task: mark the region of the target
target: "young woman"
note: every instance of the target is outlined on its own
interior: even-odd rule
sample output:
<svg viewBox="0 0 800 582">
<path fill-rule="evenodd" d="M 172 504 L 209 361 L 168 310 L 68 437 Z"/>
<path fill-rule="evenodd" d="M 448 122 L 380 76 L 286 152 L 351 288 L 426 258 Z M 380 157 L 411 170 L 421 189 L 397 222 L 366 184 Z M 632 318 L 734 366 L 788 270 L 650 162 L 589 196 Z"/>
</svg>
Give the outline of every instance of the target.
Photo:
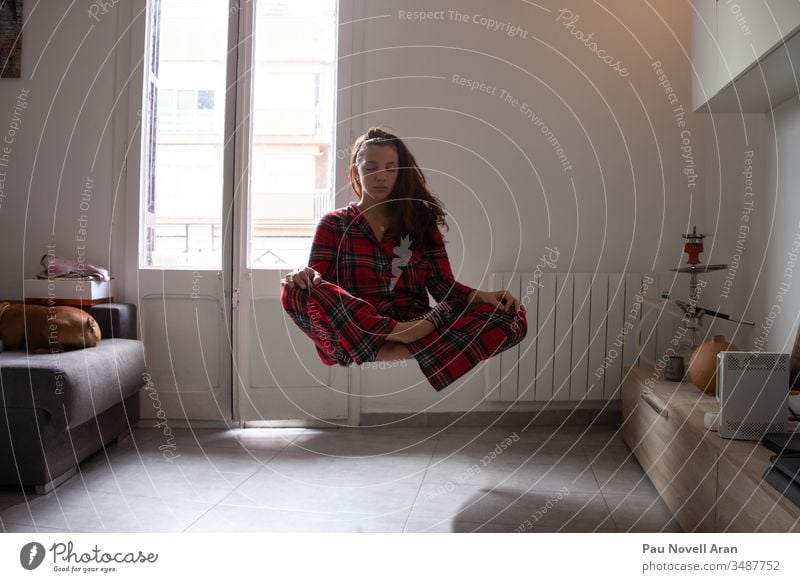
<svg viewBox="0 0 800 582">
<path fill-rule="evenodd" d="M 428 190 L 423 173 L 403 141 L 381 128 L 373 128 L 356 140 L 351 154 L 350 181 L 358 201 L 324 215 L 316 228 L 308 265 L 293 271 L 282 280 L 282 305 L 294 322 L 313 340 L 321 360 L 328 365 L 414 358 L 433 388 L 439 391 L 486 359 L 520 342 L 527 332 L 526 313 L 516 297 L 505 291 L 483 291 L 455 282 L 439 226 L 446 226 L 443 204 Z M 432 309 L 429 304 L 428 291 L 438 303 Z"/>
</svg>

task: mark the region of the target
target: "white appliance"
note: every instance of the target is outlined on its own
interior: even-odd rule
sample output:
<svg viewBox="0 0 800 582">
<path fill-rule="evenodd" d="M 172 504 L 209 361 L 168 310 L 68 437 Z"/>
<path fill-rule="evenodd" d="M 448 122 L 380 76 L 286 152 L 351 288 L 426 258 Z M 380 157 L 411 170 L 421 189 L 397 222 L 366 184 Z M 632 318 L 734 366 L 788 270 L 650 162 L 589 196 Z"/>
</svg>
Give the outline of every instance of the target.
<svg viewBox="0 0 800 582">
<path fill-rule="evenodd" d="M 720 403 L 718 426 L 720 436 L 724 438 L 747 440 L 759 440 L 767 433 L 785 433 L 788 415 L 787 407 L 789 388 L 789 353 L 722 351 L 717 354 L 717 375 L 716 396 Z"/>
</svg>

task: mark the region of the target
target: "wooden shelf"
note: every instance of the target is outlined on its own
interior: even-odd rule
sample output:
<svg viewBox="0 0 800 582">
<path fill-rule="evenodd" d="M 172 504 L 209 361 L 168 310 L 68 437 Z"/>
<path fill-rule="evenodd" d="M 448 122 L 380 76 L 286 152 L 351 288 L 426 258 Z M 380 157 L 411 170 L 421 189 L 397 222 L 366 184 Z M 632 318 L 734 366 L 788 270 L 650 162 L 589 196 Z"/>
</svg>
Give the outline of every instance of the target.
<svg viewBox="0 0 800 582">
<path fill-rule="evenodd" d="M 690 382 L 671 382 L 660 380 L 652 369 L 634 368 L 628 371 L 623 386 L 623 437 L 685 531 L 770 532 L 800 531 L 800 509 L 761 479 L 773 453 L 757 442 L 722 439 L 717 432 L 706 430 L 703 420 L 706 412 L 719 412 L 719 404 L 716 399 L 701 392 Z"/>
</svg>

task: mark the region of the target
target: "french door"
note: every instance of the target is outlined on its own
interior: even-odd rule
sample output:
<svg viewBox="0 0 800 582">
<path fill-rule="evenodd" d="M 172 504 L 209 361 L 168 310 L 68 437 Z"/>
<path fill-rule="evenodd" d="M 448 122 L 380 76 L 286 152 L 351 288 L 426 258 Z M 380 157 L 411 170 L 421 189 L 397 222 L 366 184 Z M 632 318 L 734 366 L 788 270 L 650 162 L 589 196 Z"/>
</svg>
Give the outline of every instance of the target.
<svg viewBox="0 0 800 582">
<path fill-rule="evenodd" d="M 345 201 L 335 201 L 336 176 L 346 177 L 346 159 L 334 155 L 352 138 L 348 125 L 337 125 L 337 77 L 350 66 L 337 59 L 338 13 L 350 5 L 330 0 L 161 0 L 160 16 L 152 10 L 150 27 L 162 33 L 150 36 L 151 66 L 145 101 L 152 105 L 142 117 L 153 147 L 143 160 L 142 191 L 148 193 L 141 210 L 139 282 L 139 303 L 149 368 L 167 417 L 257 424 L 263 421 L 338 421 L 352 417 L 350 369 L 322 365 L 311 344 L 284 312 L 280 303 L 280 279 L 290 270 L 306 263 L 314 226 L 322 214 Z M 199 34 L 204 44 L 190 47 Z"/>
</svg>

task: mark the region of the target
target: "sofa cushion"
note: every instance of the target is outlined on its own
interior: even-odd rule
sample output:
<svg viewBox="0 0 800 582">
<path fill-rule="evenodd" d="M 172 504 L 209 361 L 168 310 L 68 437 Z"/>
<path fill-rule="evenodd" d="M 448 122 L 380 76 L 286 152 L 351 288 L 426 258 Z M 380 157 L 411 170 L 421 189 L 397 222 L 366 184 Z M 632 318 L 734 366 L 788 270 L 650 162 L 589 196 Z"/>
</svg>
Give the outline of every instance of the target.
<svg viewBox="0 0 800 582">
<path fill-rule="evenodd" d="M 23 351 L 8 351 L 0 353 L 0 384 L 5 408 L 32 408 L 43 409 L 51 416 L 54 427 L 58 429 L 74 428 L 91 419 L 135 393 L 143 387 L 145 367 L 142 341 L 116 338 L 102 340 L 97 347 L 54 354 L 29 354 Z"/>
</svg>

